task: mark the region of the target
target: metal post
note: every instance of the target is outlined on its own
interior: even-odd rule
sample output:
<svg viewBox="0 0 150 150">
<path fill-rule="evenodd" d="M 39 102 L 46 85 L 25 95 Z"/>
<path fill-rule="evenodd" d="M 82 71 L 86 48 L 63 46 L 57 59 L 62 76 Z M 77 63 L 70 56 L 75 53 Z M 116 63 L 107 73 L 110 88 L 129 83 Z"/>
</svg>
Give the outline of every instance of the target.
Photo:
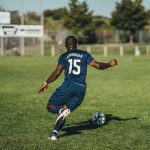
<svg viewBox="0 0 150 150">
<path fill-rule="evenodd" d="M 150 53 L 150 46 L 148 44 L 146 47 L 146 54 L 149 55 Z"/>
<path fill-rule="evenodd" d="M 120 56 L 123 56 L 124 54 L 124 48 L 121 44 L 120 49 Z"/>
<path fill-rule="evenodd" d="M 4 41 L 2 36 L 1 39 L 1 56 L 4 56 L 4 47 L 3 43 Z"/>
<path fill-rule="evenodd" d="M 21 21 L 21 25 L 24 25 L 24 0 L 22 0 L 22 10 Z M 21 37 L 21 55 L 24 56 L 24 37 Z"/>
<path fill-rule="evenodd" d="M 51 56 L 55 56 L 55 47 L 54 44 L 51 48 Z"/>
<path fill-rule="evenodd" d="M 105 44 L 103 48 L 104 54 L 104 56 L 108 56 L 108 48 Z"/>
<path fill-rule="evenodd" d="M 43 27 L 43 34 L 41 38 L 41 45 L 40 43 L 41 51 L 41 56 L 44 56 L 44 16 L 43 9 L 44 5 L 43 7 L 44 3 L 44 0 L 41 0 L 41 24 Z"/>
<path fill-rule="evenodd" d="M 119 41 L 119 31 L 117 30 L 115 30 L 115 42 L 118 43 Z"/>
<path fill-rule="evenodd" d="M 139 42 L 141 43 L 143 39 L 143 31 L 139 31 Z"/>
<path fill-rule="evenodd" d="M 140 51 L 138 46 L 135 46 L 135 56 L 140 56 Z"/>
<path fill-rule="evenodd" d="M 103 30 L 103 33 L 104 43 L 107 43 L 107 31 L 105 30 Z"/>
<path fill-rule="evenodd" d="M 87 52 L 91 53 L 91 47 L 89 45 L 87 48 Z"/>
</svg>

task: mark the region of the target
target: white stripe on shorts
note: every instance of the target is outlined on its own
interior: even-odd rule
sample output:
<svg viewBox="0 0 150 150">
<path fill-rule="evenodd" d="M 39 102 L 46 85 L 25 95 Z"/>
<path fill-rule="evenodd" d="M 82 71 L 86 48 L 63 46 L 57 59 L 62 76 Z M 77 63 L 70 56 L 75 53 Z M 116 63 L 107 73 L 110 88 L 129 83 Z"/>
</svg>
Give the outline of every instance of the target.
<svg viewBox="0 0 150 150">
<path fill-rule="evenodd" d="M 75 84 L 85 87 L 85 85 L 76 83 Z"/>
</svg>

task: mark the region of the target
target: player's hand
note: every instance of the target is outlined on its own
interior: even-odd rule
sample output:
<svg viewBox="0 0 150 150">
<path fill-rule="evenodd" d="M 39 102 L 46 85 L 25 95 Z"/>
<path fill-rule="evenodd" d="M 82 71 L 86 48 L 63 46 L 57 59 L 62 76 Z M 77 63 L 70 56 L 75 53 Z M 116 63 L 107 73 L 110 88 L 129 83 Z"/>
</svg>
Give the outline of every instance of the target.
<svg viewBox="0 0 150 150">
<path fill-rule="evenodd" d="M 42 86 L 39 88 L 38 93 L 40 93 L 46 91 L 47 91 L 48 87 L 48 85 L 45 81 Z"/>
<path fill-rule="evenodd" d="M 113 67 L 117 65 L 118 65 L 118 63 L 116 59 L 113 59 L 109 61 L 110 66 Z"/>
</svg>

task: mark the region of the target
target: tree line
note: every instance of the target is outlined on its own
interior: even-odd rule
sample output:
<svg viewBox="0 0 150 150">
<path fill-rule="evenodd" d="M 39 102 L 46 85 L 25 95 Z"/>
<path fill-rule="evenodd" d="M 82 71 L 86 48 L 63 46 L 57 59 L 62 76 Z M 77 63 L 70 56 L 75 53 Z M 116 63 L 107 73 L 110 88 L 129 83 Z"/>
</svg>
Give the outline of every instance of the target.
<svg viewBox="0 0 150 150">
<path fill-rule="evenodd" d="M 121 2 L 117 2 L 116 5 L 115 9 L 112 13 L 112 17 L 110 18 L 99 16 L 95 16 L 93 15 L 93 11 L 90 11 L 88 5 L 86 1 L 80 2 L 77 0 L 70 0 L 68 7 L 58 8 L 59 9 L 49 10 L 51 9 L 44 10 L 44 20 L 45 30 L 51 30 L 56 31 L 60 29 L 65 29 L 67 30 L 78 37 L 79 41 L 79 43 L 95 43 L 99 42 L 98 39 L 98 35 L 100 30 L 105 29 L 116 29 L 122 34 L 118 34 L 120 35 L 120 40 L 123 42 L 131 42 L 135 41 L 135 36 L 136 32 L 144 29 L 144 27 L 150 25 L 150 10 L 146 11 L 143 5 L 142 4 L 142 0 L 122 0 Z M 40 19 L 40 15 L 33 11 L 32 12 L 28 12 L 24 14 L 24 23 L 27 24 L 39 24 Z M 12 24 L 21 24 L 21 17 L 18 11 L 13 11 L 11 12 Z M 0 7 L 1 12 L 3 10 L 4 12 L 4 8 Z"/>
</svg>

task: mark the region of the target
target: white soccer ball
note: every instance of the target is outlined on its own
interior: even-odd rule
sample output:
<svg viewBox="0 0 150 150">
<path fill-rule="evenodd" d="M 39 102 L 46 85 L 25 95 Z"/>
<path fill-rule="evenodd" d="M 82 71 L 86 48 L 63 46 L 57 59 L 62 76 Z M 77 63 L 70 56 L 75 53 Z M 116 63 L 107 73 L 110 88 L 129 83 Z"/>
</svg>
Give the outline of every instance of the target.
<svg viewBox="0 0 150 150">
<path fill-rule="evenodd" d="M 100 112 L 95 112 L 92 116 L 91 120 L 94 125 L 102 125 L 106 122 L 106 118 L 104 114 Z"/>
</svg>

